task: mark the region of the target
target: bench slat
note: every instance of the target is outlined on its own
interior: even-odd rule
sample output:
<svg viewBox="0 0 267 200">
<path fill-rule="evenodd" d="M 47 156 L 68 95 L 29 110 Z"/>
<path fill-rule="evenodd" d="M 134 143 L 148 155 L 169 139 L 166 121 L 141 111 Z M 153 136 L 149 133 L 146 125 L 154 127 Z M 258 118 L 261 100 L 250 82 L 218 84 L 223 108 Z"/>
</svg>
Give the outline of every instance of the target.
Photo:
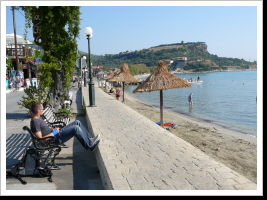
<svg viewBox="0 0 267 200">
<path fill-rule="evenodd" d="M 44 110 L 42 117 L 48 124 L 53 126 L 54 125 L 55 127 L 55 123 L 58 122 L 58 126 L 64 127 L 65 126 L 70 122 L 70 118 L 68 117 L 67 113 L 62 112 L 58 114 L 58 117 L 56 112 L 55 114 L 50 106 L 47 106 Z"/>
</svg>

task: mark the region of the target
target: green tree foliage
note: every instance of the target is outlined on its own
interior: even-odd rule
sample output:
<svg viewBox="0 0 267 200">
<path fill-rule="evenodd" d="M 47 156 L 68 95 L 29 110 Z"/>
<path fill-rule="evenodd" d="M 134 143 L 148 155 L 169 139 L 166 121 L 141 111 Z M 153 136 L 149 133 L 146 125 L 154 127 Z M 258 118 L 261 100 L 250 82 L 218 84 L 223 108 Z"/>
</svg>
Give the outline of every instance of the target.
<svg viewBox="0 0 267 200">
<path fill-rule="evenodd" d="M 193 69 L 196 72 L 206 71 L 210 71 L 220 69 L 217 67 L 212 67 L 209 65 L 201 63 L 187 63 L 183 69 L 185 70 L 189 70 Z"/>
<path fill-rule="evenodd" d="M 21 7 L 25 14 L 27 28 L 33 27 L 35 40 L 36 43 L 41 46 L 44 51 L 43 59 L 43 63 L 37 68 L 39 73 L 41 74 L 39 87 L 43 89 L 48 88 L 49 91 L 47 95 L 51 105 L 58 109 L 62 100 L 66 98 L 71 79 L 74 71 L 75 61 L 77 57 L 77 44 L 76 39 L 79 33 L 80 15 L 80 7 L 76 6 L 31 6 L 29 7 Z M 60 81 L 64 82 L 61 85 Z"/>
<path fill-rule="evenodd" d="M 150 71 L 148 67 L 144 65 L 140 65 L 136 64 L 138 65 L 129 65 L 129 69 L 131 74 L 134 75 L 145 73 L 149 73 Z"/>
<path fill-rule="evenodd" d="M 6 69 L 10 71 L 12 68 L 12 62 L 10 58 L 6 58 Z"/>
<path fill-rule="evenodd" d="M 31 116 L 31 109 L 30 111 L 31 105 L 35 102 L 39 102 L 46 103 L 48 99 L 47 100 L 46 96 L 48 92 L 48 88 L 44 88 L 38 87 L 38 88 L 34 86 L 29 86 L 29 88 L 24 89 L 24 91 L 27 96 L 22 95 L 22 101 L 21 99 L 19 103 L 18 101 L 18 105 L 20 105 L 28 109 L 29 109 L 28 112 Z"/>
</svg>

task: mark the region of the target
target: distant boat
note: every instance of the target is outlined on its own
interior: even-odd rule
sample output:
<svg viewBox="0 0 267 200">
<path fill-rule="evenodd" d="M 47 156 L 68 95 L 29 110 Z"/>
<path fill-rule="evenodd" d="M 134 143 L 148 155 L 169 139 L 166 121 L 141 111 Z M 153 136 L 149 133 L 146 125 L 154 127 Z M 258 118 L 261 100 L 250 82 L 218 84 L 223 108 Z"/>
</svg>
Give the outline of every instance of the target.
<svg viewBox="0 0 267 200">
<path fill-rule="evenodd" d="M 194 84 L 201 84 L 204 82 L 202 80 L 190 79 L 186 81 L 189 83 Z"/>
</svg>

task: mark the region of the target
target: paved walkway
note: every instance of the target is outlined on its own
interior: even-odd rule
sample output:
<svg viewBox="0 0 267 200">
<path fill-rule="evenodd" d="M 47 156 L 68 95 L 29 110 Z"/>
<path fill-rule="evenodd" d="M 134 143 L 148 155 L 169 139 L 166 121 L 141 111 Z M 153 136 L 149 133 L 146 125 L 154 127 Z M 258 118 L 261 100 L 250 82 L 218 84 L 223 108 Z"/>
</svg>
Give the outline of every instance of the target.
<svg viewBox="0 0 267 200">
<path fill-rule="evenodd" d="M 103 140 L 98 148 L 95 152 L 103 183 L 106 189 L 119 190 L 257 190 L 257 185 L 248 179 L 213 159 L 187 142 L 174 135 L 133 110 L 125 104 L 118 101 L 98 87 L 97 80 L 95 83 L 95 101 L 96 107 L 89 107 L 88 87 L 82 89 L 83 96 L 86 103 L 86 110 L 89 123 L 95 135 L 101 134 Z"/>
</svg>

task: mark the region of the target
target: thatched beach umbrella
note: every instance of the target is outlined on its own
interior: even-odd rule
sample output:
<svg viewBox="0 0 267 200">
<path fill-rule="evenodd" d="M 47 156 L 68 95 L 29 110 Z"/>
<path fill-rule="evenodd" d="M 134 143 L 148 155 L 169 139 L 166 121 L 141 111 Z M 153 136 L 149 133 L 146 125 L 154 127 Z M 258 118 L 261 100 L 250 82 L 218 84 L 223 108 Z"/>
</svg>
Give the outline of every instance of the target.
<svg viewBox="0 0 267 200">
<path fill-rule="evenodd" d="M 114 72 L 111 70 L 109 71 L 107 76 L 102 79 L 105 80 L 105 91 L 107 91 L 107 87 L 112 87 L 111 86 L 110 83 L 106 82 L 109 81 L 107 80 L 113 77 L 114 76 Z M 109 83 L 109 86 L 108 85 Z"/>
<path fill-rule="evenodd" d="M 123 64 L 120 68 L 120 72 L 119 70 L 116 74 L 115 72 L 114 75 L 112 78 L 108 79 L 108 81 L 113 82 L 122 82 L 123 84 L 123 103 L 124 101 L 124 84 L 126 83 L 135 82 L 139 82 L 139 80 L 135 78 L 135 77 L 131 75 L 129 68 L 127 64 Z"/>
<path fill-rule="evenodd" d="M 143 92 L 160 91 L 160 121 L 162 128 L 163 126 L 163 90 L 165 90 L 175 88 L 191 87 L 192 85 L 185 80 L 176 76 L 175 75 L 168 72 L 167 66 L 165 62 L 163 61 L 159 61 L 157 65 L 158 65 L 154 73 L 153 73 L 142 83 L 132 92 L 134 93 L 139 92 Z"/>
<path fill-rule="evenodd" d="M 104 79 L 106 80 L 111 82 L 115 82 L 117 81 L 112 81 L 112 79 L 114 76 L 118 74 L 121 70 L 120 69 L 116 69 L 113 73 L 113 70 L 112 73 L 110 75 L 109 74 L 107 78 Z M 111 81 L 110 81 L 110 80 L 111 80 Z"/>
<path fill-rule="evenodd" d="M 120 69 L 117 69 L 113 72 L 111 69 L 108 76 L 103 79 L 107 82 L 108 81 L 109 83 L 109 79 L 110 79 L 114 76 L 120 72 Z M 111 86 L 113 87 L 113 83 Z M 112 81 L 111 80 L 111 82 L 112 82 Z M 106 85 L 107 85 L 107 84 L 106 83 Z"/>
<path fill-rule="evenodd" d="M 113 77 L 114 75 L 114 73 L 111 69 L 108 74 L 104 79 L 105 80 L 107 80 Z"/>
</svg>

